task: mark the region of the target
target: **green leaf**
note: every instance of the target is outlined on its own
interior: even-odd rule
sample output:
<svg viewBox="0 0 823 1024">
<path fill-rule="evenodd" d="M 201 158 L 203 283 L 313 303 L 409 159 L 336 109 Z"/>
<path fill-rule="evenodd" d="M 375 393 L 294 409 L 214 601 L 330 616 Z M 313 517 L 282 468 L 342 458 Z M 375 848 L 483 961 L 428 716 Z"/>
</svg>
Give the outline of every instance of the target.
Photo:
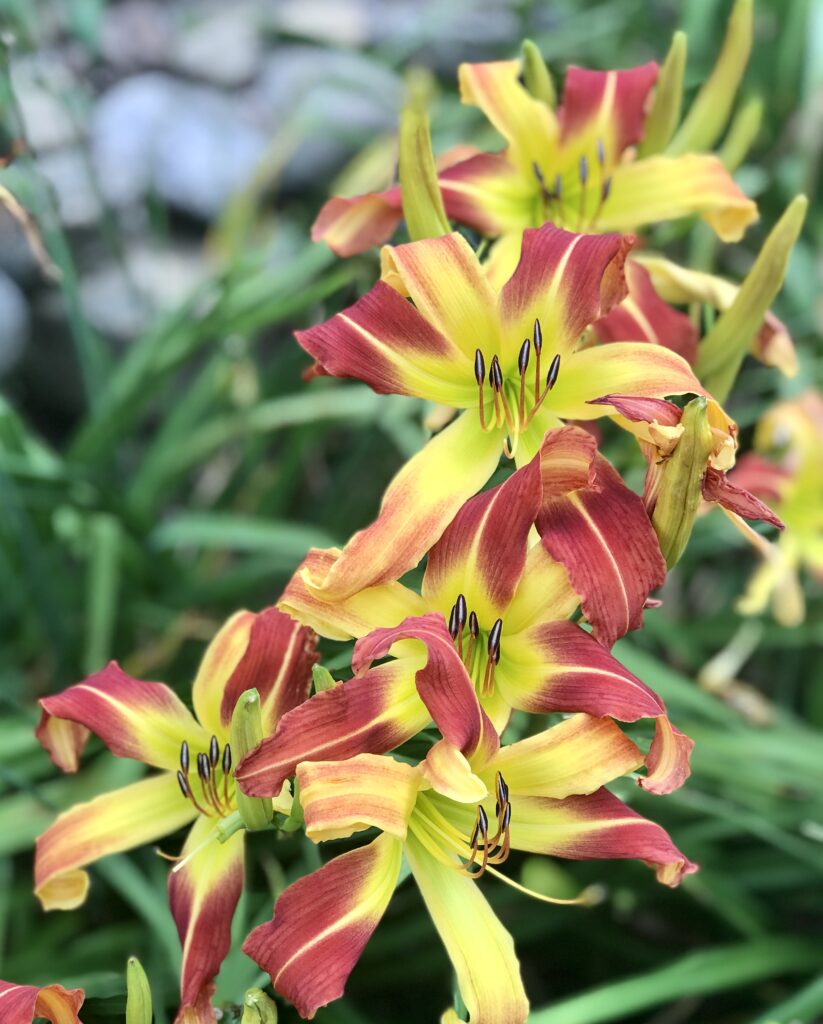
<svg viewBox="0 0 823 1024">
<path fill-rule="evenodd" d="M 155 549 L 200 548 L 264 553 L 289 558 L 301 559 L 309 547 L 331 547 L 337 541 L 318 527 L 285 521 L 274 521 L 221 512 L 183 512 L 168 519 L 157 527 L 149 537 L 149 542 Z"/>
<path fill-rule="evenodd" d="M 743 77 L 751 52 L 753 33 L 753 0 L 736 0 L 730 16 L 724 41 L 715 66 L 694 100 L 679 130 L 665 151 L 670 155 L 711 150 L 726 127 L 740 83 Z"/>
<path fill-rule="evenodd" d="M 698 378 L 719 402 L 724 402 L 729 394 L 742 362 L 750 347 L 751 339 L 759 329 L 765 315 L 781 287 L 785 276 L 791 251 L 801 231 L 808 205 L 806 196 L 796 196 L 768 236 L 731 306 L 720 315 L 700 346 L 696 369 Z"/>
<path fill-rule="evenodd" d="M 752 97 L 736 112 L 726 138 L 719 152 L 719 156 L 727 170 L 732 173 L 743 163 L 758 135 L 762 124 L 764 108 L 763 100 L 759 97 Z"/>
<path fill-rule="evenodd" d="M 661 968 L 590 991 L 537 1011 L 530 1016 L 530 1024 L 591 1024 L 626 1019 L 632 1015 L 681 998 L 731 990 L 771 977 L 807 971 L 819 966 L 819 948 L 815 942 L 806 942 L 793 938 L 774 936 L 768 939 L 709 949 L 690 954 Z"/>
</svg>

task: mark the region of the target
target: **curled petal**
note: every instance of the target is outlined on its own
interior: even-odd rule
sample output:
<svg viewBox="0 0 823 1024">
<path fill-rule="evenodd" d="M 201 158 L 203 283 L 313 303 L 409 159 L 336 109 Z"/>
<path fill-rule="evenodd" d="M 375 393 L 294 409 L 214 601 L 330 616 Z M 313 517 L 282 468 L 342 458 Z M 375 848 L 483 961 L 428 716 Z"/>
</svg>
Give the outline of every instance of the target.
<svg viewBox="0 0 823 1024">
<path fill-rule="evenodd" d="M 541 460 L 535 457 L 529 464 L 512 474 L 504 483 L 469 500 L 460 510 L 441 538 L 429 553 L 422 591 L 427 603 L 447 616 L 458 595 L 463 593 L 469 609 L 477 614 L 482 629 L 489 630 L 497 618 L 504 616 L 516 590 L 526 562 L 529 532 L 539 512 L 541 499 Z"/>
<path fill-rule="evenodd" d="M 332 688 L 318 693 L 283 717 L 272 736 L 266 737 L 261 744 L 240 761 L 235 776 L 243 791 L 253 796 L 276 796 L 285 781 L 302 761 L 343 760 L 365 752 L 384 753 L 402 744 L 426 726 L 430 717 L 415 688 L 414 677 L 423 660 L 417 655 L 385 663 Z"/>
<path fill-rule="evenodd" d="M 523 234 L 520 262 L 500 294 L 500 309 L 504 335 L 515 353 L 525 337 L 532 337 L 535 319 L 540 320 L 547 353 L 547 363 L 558 353 L 562 360 L 574 350 L 583 331 L 626 297 L 627 291 L 624 270 L 626 256 L 633 243 L 633 238 L 617 234 L 581 235 L 565 231 L 547 222 L 539 229 L 527 229 Z M 558 383 L 563 381 L 564 368 L 562 364 Z"/>
<path fill-rule="evenodd" d="M 336 256 L 345 257 L 356 255 L 385 242 L 391 237 L 402 219 L 402 200 L 400 187 L 396 186 L 381 193 L 369 193 L 349 198 L 334 196 L 326 202 L 312 225 L 311 234 L 312 241 L 325 241 Z"/>
<path fill-rule="evenodd" d="M 559 112 L 562 139 L 565 147 L 579 149 L 582 143 L 588 143 L 592 157 L 597 138 L 601 139 L 609 167 L 617 162 L 626 148 L 642 140 L 650 92 L 657 80 L 659 69 L 654 61 L 626 70 L 595 71 L 572 66 L 567 70 L 562 103 Z"/>
<path fill-rule="evenodd" d="M 270 732 L 281 716 L 308 697 L 312 667 L 318 658 L 314 633 L 277 608 L 271 607 L 258 614 L 242 611 L 234 614 L 215 637 L 205 653 L 193 686 L 193 702 L 197 716 L 210 733 L 225 737 L 229 729 L 233 710 L 241 694 L 251 688 L 257 688 L 261 698 L 264 732 Z"/>
<path fill-rule="evenodd" d="M 44 1018 L 53 1024 L 82 1024 L 78 1015 L 84 1001 L 84 992 L 80 989 L 68 990 L 56 984 L 43 987 L 19 985 L 0 980 L 0 1017 L 5 1024 L 31 1024 L 35 1018 Z"/>
<path fill-rule="evenodd" d="M 107 855 L 147 844 L 174 832 L 190 822 L 197 814 L 192 804 L 182 797 L 176 778 L 171 773 L 164 773 L 97 797 L 89 802 L 76 805 L 60 815 L 52 826 L 37 838 L 34 869 L 36 894 L 44 909 L 72 909 L 84 903 L 89 885 L 88 876 L 83 867 Z"/>
<path fill-rule="evenodd" d="M 515 802 L 522 796 L 537 796 L 561 799 L 569 796 L 589 793 L 641 766 L 644 760 L 641 752 L 610 718 L 597 718 L 583 714 L 578 714 L 526 739 L 504 746 L 483 773 L 484 778 L 491 778 L 494 772 L 500 772 L 504 778 Z"/>
<path fill-rule="evenodd" d="M 298 765 L 296 774 L 306 826 L 306 833 L 313 842 L 349 837 L 352 833 L 374 826 L 400 840 L 405 840 L 407 826 L 417 795 L 421 777 L 418 769 L 389 757 L 370 754 L 361 754 L 343 761 L 307 761 Z"/>
<path fill-rule="evenodd" d="M 360 300 L 325 322 L 295 334 L 297 341 L 317 362 L 325 374 L 362 380 L 379 393 L 411 395 L 458 407 L 475 404 L 476 392 L 470 361 L 453 340 L 443 334 L 393 288 L 380 280 Z"/>
<path fill-rule="evenodd" d="M 472 1021 L 523 1024 L 527 1021 L 529 1006 L 520 975 L 519 965 L 511 937 L 493 912 L 476 881 L 456 870 L 457 860 L 452 864 L 443 863 L 429 854 L 426 848 L 411 833 L 406 848 L 407 857 L 419 889 L 454 968 L 460 993 Z"/>
<path fill-rule="evenodd" d="M 617 473 L 605 459 L 598 455 L 594 463 L 596 475 L 594 484 L 558 497 L 545 499 L 536 523 L 542 542 L 552 557 L 564 565 L 597 639 L 609 647 L 626 632 L 640 627 L 646 598 L 665 579 L 666 567 L 656 536 L 641 499 L 626 487 Z"/>
<path fill-rule="evenodd" d="M 645 341 L 666 347 L 677 353 L 693 366 L 697 355 L 698 331 L 687 315 L 673 308 L 659 296 L 653 287 L 649 273 L 642 265 L 629 260 L 626 265 L 626 277 L 629 289 L 629 295 L 606 316 L 594 324 L 594 330 L 601 342 L 628 341 Z"/>
<path fill-rule="evenodd" d="M 578 860 L 609 858 L 642 860 L 655 869 L 658 881 L 672 887 L 677 886 L 684 876 L 695 872 L 698 867 L 680 852 L 662 827 L 644 818 L 604 788 L 591 795 L 570 797 L 559 801 L 537 797 L 520 798 L 512 815 L 511 828 L 511 842 L 514 849 Z"/>
<path fill-rule="evenodd" d="M 757 206 L 739 188 L 718 157 L 707 154 L 690 153 L 679 156 L 656 156 L 621 164 L 614 169 L 609 197 L 598 216 L 598 229 L 628 231 L 653 223 L 697 215 L 706 221 L 724 242 L 732 242 L 740 239 L 749 225 L 758 219 Z"/>
<path fill-rule="evenodd" d="M 469 762 L 457 747 L 445 740 L 441 740 L 430 749 L 421 765 L 422 776 L 435 791 L 458 802 L 476 804 L 484 800 L 488 794 L 488 786 L 480 777 L 472 772 Z"/>
<path fill-rule="evenodd" d="M 661 795 L 674 791 L 682 785 L 690 775 L 690 758 L 695 742 L 674 726 L 664 714 L 655 720 L 655 735 L 646 759 L 647 775 L 643 778 L 638 779 L 638 785 L 649 792 Z"/>
<path fill-rule="evenodd" d="M 182 740 L 187 740 L 193 749 L 206 749 L 209 737 L 174 692 L 162 683 L 141 681 L 126 674 L 114 660 L 101 671 L 55 695 L 39 700 L 43 712 L 35 735 L 62 771 L 76 772 L 80 755 L 89 731 L 94 732 L 115 755 L 134 759 L 160 768 L 173 769 L 178 765 Z"/>
<path fill-rule="evenodd" d="M 342 996 L 347 979 L 388 905 L 399 874 L 402 856 L 402 844 L 390 835 L 383 834 L 366 846 L 338 856 L 313 873 L 301 878 L 286 889 L 277 900 L 273 920 L 254 929 L 243 944 L 243 951 L 271 976 L 273 987 L 293 1003 L 302 1017 L 312 1019 L 317 1009 Z"/>
<path fill-rule="evenodd" d="M 170 905 L 183 950 L 181 977 L 181 1004 L 177 1019 L 178 1024 L 203 1024 L 214 1019 L 211 1001 L 214 990 L 214 979 L 231 946 L 231 922 L 243 888 L 244 868 L 244 844 L 243 831 L 236 833 L 223 844 L 212 837 L 215 821 L 201 816 L 192 829 L 182 850 L 182 858 L 193 855 L 170 873 L 168 887 Z"/>
<path fill-rule="evenodd" d="M 707 501 L 716 502 L 745 519 L 752 520 L 762 520 L 779 529 L 784 529 L 784 522 L 763 502 L 748 491 L 730 482 L 725 474 L 709 467 L 704 475 L 702 487 L 702 495 Z"/>
<path fill-rule="evenodd" d="M 473 410 L 462 415 L 437 435 L 399 471 L 385 493 L 377 521 L 353 536 L 334 565 L 321 581 L 307 580 L 324 599 L 341 600 L 367 587 L 395 580 L 415 565 L 440 537 L 462 504 L 485 484 L 498 464 L 500 456 L 500 439 L 493 431 L 483 434 L 476 414 Z"/>
<path fill-rule="evenodd" d="M 322 636 L 338 640 L 358 638 L 381 626 L 395 625 L 410 615 L 420 615 L 426 611 L 426 605 L 419 595 L 396 581 L 390 581 L 379 586 L 369 587 L 339 601 L 325 599 L 318 591 L 340 555 L 339 549 L 317 549 L 313 548 L 286 586 L 278 606 L 299 621 L 307 624 Z M 314 583 L 314 587 L 308 585 L 307 579 Z"/>
<path fill-rule="evenodd" d="M 433 613 L 421 617 L 407 619 L 396 628 L 376 630 L 356 644 L 352 662 L 355 671 L 359 671 L 387 654 L 394 643 L 400 640 L 413 639 L 423 642 L 426 652 L 426 663 L 416 672 L 415 683 L 419 695 L 444 738 L 458 748 L 470 760 L 486 761 L 499 749 L 499 736 L 479 703 L 473 684 L 457 651 L 441 614 Z"/>
</svg>

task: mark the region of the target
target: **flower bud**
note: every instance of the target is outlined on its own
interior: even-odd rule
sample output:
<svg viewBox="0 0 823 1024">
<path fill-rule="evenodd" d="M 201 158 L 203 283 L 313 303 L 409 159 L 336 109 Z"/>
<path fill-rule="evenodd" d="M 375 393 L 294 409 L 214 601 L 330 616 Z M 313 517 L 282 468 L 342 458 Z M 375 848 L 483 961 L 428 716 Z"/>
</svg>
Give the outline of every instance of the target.
<svg viewBox="0 0 823 1024">
<path fill-rule="evenodd" d="M 550 72 L 536 44 L 531 39 L 525 39 L 522 44 L 523 68 L 523 77 L 527 91 L 536 99 L 542 101 L 552 108 L 556 106 L 557 98 Z"/>
<path fill-rule="evenodd" d="M 130 957 L 127 963 L 127 985 L 126 1024 L 151 1024 L 152 1018 L 152 995 L 146 974 L 137 957 Z"/>
<path fill-rule="evenodd" d="M 400 119 L 398 168 L 401 187 L 403 212 L 409 234 L 413 241 L 441 236 L 450 232 L 450 226 L 445 211 L 432 149 L 429 122 L 419 87 L 402 111 Z"/>
<path fill-rule="evenodd" d="M 277 1024 L 278 1014 L 276 1005 L 272 999 L 259 988 L 250 988 L 245 995 L 243 1005 L 243 1011 L 240 1024 Z"/>
<path fill-rule="evenodd" d="M 697 397 L 685 406 L 681 420 L 683 431 L 678 443 L 662 468 L 652 520 L 668 568 L 673 567 L 681 556 L 690 537 L 702 494 L 702 483 L 713 447 L 713 438 L 708 416 L 706 398 Z"/>
<path fill-rule="evenodd" d="M 312 675 L 314 691 L 317 693 L 331 689 L 338 685 L 338 681 L 334 679 L 330 672 L 320 664 L 315 664 L 312 668 Z"/>
<path fill-rule="evenodd" d="M 233 713 L 231 724 L 231 747 L 237 763 L 249 752 L 259 745 L 263 737 L 259 692 L 255 689 L 248 689 L 239 697 Z M 249 831 L 265 830 L 271 823 L 273 812 L 271 798 L 248 797 L 238 786 L 236 792 L 237 807 L 243 822 Z"/>
</svg>

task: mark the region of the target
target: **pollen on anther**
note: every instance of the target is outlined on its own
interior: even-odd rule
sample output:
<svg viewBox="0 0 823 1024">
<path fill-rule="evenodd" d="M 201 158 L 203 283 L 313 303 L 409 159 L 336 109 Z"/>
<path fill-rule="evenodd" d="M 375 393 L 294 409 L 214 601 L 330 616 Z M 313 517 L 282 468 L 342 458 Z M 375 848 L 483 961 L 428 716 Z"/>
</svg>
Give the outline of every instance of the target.
<svg viewBox="0 0 823 1024">
<path fill-rule="evenodd" d="M 190 795 L 190 791 L 188 783 L 183 771 L 178 770 L 176 774 L 178 783 L 183 796 L 187 799 Z"/>
<path fill-rule="evenodd" d="M 456 616 L 456 622 L 458 631 L 461 631 L 465 625 L 468 613 L 466 600 L 464 595 L 460 593 L 457 598 L 455 606 Z"/>
<path fill-rule="evenodd" d="M 470 636 L 476 639 L 479 634 L 479 624 L 476 613 L 473 610 L 469 615 L 468 621 Z"/>
<path fill-rule="evenodd" d="M 224 747 L 222 758 L 222 768 L 224 775 L 228 775 L 232 766 L 232 756 L 231 749 L 228 743 Z"/>
<path fill-rule="evenodd" d="M 598 137 L 596 144 L 597 153 L 598 161 L 601 167 L 605 164 L 605 153 L 604 144 L 602 138 Z"/>
<path fill-rule="evenodd" d="M 209 760 L 212 768 L 216 768 L 218 762 L 220 757 L 219 745 L 216 736 L 212 735 L 210 742 L 209 755 Z"/>
<path fill-rule="evenodd" d="M 187 775 L 189 770 L 190 760 L 189 746 L 186 740 L 183 740 L 181 745 L 180 756 L 180 763 L 183 775 Z"/>
<path fill-rule="evenodd" d="M 539 354 L 542 350 L 543 343 L 542 330 L 539 319 L 535 319 L 534 326 L 534 344 L 535 352 Z"/>
<path fill-rule="evenodd" d="M 587 183 L 588 175 L 588 161 L 586 155 L 581 155 L 579 163 L 579 176 L 581 184 L 584 185 Z"/>
<path fill-rule="evenodd" d="M 518 369 L 521 377 L 524 375 L 528 366 L 530 353 L 530 339 L 526 338 L 523 342 L 518 357 Z"/>
</svg>

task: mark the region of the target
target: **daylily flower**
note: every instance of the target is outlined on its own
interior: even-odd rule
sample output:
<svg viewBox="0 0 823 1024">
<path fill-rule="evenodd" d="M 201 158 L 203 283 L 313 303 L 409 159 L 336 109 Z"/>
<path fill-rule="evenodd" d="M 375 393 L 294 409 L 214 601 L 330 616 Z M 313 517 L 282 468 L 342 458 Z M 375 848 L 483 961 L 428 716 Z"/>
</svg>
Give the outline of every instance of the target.
<svg viewBox="0 0 823 1024">
<path fill-rule="evenodd" d="M 609 719 L 579 715 L 503 749 L 493 746 L 469 759 L 442 739 L 419 765 L 365 753 L 344 761 L 304 762 L 296 768 L 307 835 L 316 842 L 347 837 L 373 826 L 382 833 L 367 845 L 335 857 L 318 870 L 290 885 L 277 900 L 272 921 L 253 930 L 243 950 L 270 974 L 274 986 L 307 1018 L 342 994 L 349 975 L 386 908 L 397 883 L 404 854 L 454 968 L 460 993 L 473 1023 L 518 1024 L 527 1020 L 529 1007 L 513 943 L 483 895 L 477 880 L 486 874 L 547 902 L 586 902 L 586 893 L 576 900 L 553 900 L 531 892 L 497 869 L 512 849 L 574 859 L 638 858 L 655 868 L 660 882 L 672 886 L 697 868 L 677 849 L 663 828 L 641 817 L 603 787 L 643 762 L 640 751 Z"/>
<path fill-rule="evenodd" d="M 307 698 L 314 660 L 314 635 L 274 607 L 257 614 L 239 611 L 220 630 L 207 649 L 192 688 L 194 716 L 168 686 L 130 677 L 114 662 L 82 682 L 40 701 L 43 711 L 36 735 L 57 766 L 73 773 L 90 732 L 96 733 L 116 756 L 133 758 L 161 771 L 157 774 L 69 809 L 37 840 L 34 889 L 45 910 L 71 909 L 84 903 L 90 883 L 84 867 L 106 855 L 144 845 L 192 824 L 177 867 L 169 878 L 169 900 L 183 948 L 179 1021 L 188 1024 L 213 1024 L 210 999 L 214 989 L 213 980 L 230 946 L 230 923 L 243 886 L 243 831 L 238 831 L 223 843 L 217 841 L 216 825 L 235 809 L 235 792 L 229 727 L 234 706 L 242 692 L 255 686 L 260 694 L 264 728 L 272 732 L 279 718 Z"/>
<path fill-rule="evenodd" d="M 306 584 L 332 571 L 340 552 L 312 550 L 283 593 L 282 608 L 323 635 L 335 639 L 357 639 L 353 659 L 354 678 L 315 696 L 282 719 L 274 734 L 241 762 L 236 773 L 243 790 L 257 796 L 277 791 L 299 761 L 350 757 L 361 752 L 385 753 L 413 737 L 437 715 L 432 693 L 439 687 L 452 703 L 469 706 L 476 697 L 496 729 L 502 732 L 514 707 L 533 713 L 580 711 L 630 722 L 646 716 L 655 719 L 655 737 L 646 760 L 648 774 L 639 784 L 658 794 L 678 787 L 687 776 L 691 742 L 669 723 L 664 703 L 586 630 L 567 619 L 579 604 L 609 642 L 639 624 L 648 592 L 663 581 L 666 570 L 641 500 L 626 488 L 585 431 L 569 426 L 549 433 L 544 444 L 547 460 L 538 457 L 499 486 L 468 501 L 429 554 L 420 594 L 396 581 L 364 589 L 347 599 L 329 600 Z M 457 743 L 473 748 L 484 729 Z M 543 541 L 531 542 L 534 523 L 544 534 Z M 394 660 L 371 668 L 372 662 L 390 653 Z"/>
<path fill-rule="evenodd" d="M 361 379 L 380 393 L 399 393 L 423 398 L 464 411 L 405 465 L 386 491 L 377 522 L 354 536 L 330 573 L 318 585 L 328 597 L 343 598 L 371 584 L 392 580 L 417 563 L 442 532 L 462 503 L 485 484 L 496 468 L 502 448 L 521 465 L 534 456 L 547 429 L 558 426 L 563 418 L 592 419 L 615 410 L 591 401 L 611 393 L 650 397 L 705 392 L 684 360 L 668 349 L 639 342 L 580 348 L 581 333 L 625 296 L 623 265 L 631 240 L 618 235 L 575 235 L 548 224 L 523 234 L 520 263 L 500 290 L 491 287 L 472 248 L 457 234 L 383 249 L 383 279 L 351 307 L 322 324 L 296 334 L 299 343 L 316 359 L 316 372 Z"/>
<path fill-rule="evenodd" d="M 54 1024 L 82 1024 L 78 1015 L 84 1001 L 84 992 L 80 989 L 68 990 L 57 984 L 41 987 L 16 984 L 0 980 L 0 1019 L 6 1024 L 33 1024 L 34 1018 L 44 1018 Z"/>
<path fill-rule="evenodd" d="M 521 81 L 521 60 L 460 65 L 459 79 L 462 102 L 479 107 L 507 143 L 501 153 L 479 153 L 448 168 L 438 177 L 447 216 L 497 240 L 492 260 L 508 268 L 516 261 L 520 231 L 548 222 L 577 231 L 625 231 L 697 214 L 708 222 L 724 241 L 737 241 L 757 215 L 756 204 L 741 191 L 717 155 L 699 152 L 655 153 L 638 157 L 635 146 L 644 139 L 647 115 L 659 68 L 654 61 L 628 70 L 599 72 L 570 66 L 567 72 L 563 100 L 556 112 L 549 103 L 530 94 Z M 312 228 L 313 239 L 325 239 L 338 255 L 349 255 L 388 240 L 403 216 L 400 188 L 346 199 L 334 198 L 325 205 Z"/>
<path fill-rule="evenodd" d="M 777 621 L 785 626 L 796 626 L 805 618 L 805 602 L 799 572 L 802 566 L 815 578 L 823 580 L 823 475 L 821 471 L 820 454 L 823 449 L 823 399 L 818 392 L 810 391 L 796 399 L 778 404 L 762 417 L 756 428 L 754 442 L 756 451 L 744 454 L 731 476 L 731 484 L 770 502 L 787 526 L 776 545 L 748 528 L 735 516 L 730 517 L 763 557 L 763 562 L 756 571 L 737 607 L 745 615 L 761 614 L 770 605 Z"/>
</svg>

